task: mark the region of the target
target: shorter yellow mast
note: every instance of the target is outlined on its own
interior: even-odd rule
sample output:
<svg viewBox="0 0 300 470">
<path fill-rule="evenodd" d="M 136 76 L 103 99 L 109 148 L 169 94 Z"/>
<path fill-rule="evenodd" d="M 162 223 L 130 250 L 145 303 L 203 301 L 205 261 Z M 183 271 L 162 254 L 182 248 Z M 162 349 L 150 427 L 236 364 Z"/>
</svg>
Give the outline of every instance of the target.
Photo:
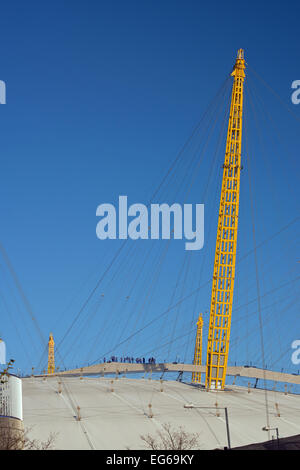
<svg viewBox="0 0 300 470">
<path fill-rule="evenodd" d="M 55 370 L 54 348 L 54 342 L 53 335 L 51 332 L 49 336 L 48 349 L 48 374 L 54 374 Z"/>
<path fill-rule="evenodd" d="M 201 365 L 202 359 L 202 348 L 203 326 L 203 320 L 201 312 L 200 314 L 197 322 L 197 326 L 196 341 L 195 346 L 194 359 L 193 364 L 196 365 Z M 193 372 L 192 375 L 192 382 L 200 384 L 201 382 L 201 372 Z"/>
</svg>

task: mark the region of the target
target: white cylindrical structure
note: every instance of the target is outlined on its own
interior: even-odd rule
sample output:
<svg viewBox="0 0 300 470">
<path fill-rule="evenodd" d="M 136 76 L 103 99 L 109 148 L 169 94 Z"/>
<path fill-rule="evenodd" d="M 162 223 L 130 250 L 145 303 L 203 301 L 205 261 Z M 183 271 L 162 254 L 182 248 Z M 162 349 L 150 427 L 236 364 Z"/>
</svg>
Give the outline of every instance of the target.
<svg viewBox="0 0 300 470">
<path fill-rule="evenodd" d="M 0 381 L 0 415 L 3 417 L 9 417 L 16 418 L 23 421 L 22 393 L 22 383 L 21 379 L 13 375 L 6 375 L 2 377 L 2 384 Z"/>
</svg>

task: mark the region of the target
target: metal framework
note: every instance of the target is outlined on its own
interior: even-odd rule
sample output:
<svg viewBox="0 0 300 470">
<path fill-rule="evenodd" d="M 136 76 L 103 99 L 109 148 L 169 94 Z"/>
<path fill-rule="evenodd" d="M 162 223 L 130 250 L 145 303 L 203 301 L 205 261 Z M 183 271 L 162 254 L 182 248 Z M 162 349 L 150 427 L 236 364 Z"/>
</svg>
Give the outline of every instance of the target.
<svg viewBox="0 0 300 470">
<path fill-rule="evenodd" d="M 54 342 L 53 335 L 51 332 L 49 336 L 48 349 L 48 374 L 54 374 L 55 370 L 55 366 L 54 349 Z"/>
<path fill-rule="evenodd" d="M 216 246 L 214 263 L 209 326 L 207 350 L 206 375 L 206 389 L 224 389 L 228 358 L 233 297 L 235 273 L 239 203 L 241 159 L 243 104 L 243 94 L 245 74 L 244 50 L 239 49 L 233 71 L 231 75 L 234 77 L 233 84 L 224 163 L 217 232 Z"/>
<path fill-rule="evenodd" d="M 203 320 L 201 312 L 200 314 L 197 323 L 197 329 L 195 346 L 194 359 L 193 364 L 196 365 L 201 365 L 202 363 L 202 348 L 203 326 Z M 195 383 L 200 384 L 201 382 L 201 372 L 193 372 L 192 375 L 192 382 Z"/>
</svg>

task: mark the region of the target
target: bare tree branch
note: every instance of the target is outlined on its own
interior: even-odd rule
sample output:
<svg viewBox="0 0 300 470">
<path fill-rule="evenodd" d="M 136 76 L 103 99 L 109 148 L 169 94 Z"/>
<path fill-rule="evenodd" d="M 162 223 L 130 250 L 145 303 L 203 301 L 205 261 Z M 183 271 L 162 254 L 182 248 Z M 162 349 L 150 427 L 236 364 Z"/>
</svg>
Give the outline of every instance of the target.
<svg viewBox="0 0 300 470">
<path fill-rule="evenodd" d="M 146 444 L 147 448 L 154 450 L 192 450 L 199 449 L 200 445 L 199 440 L 199 433 L 190 433 L 186 432 L 184 428 L 180 427 L 177 429 L 172 428 L 171 423 L 166 423 L 162 425 L 163 430 L 157 432 L 155 436 L 149 434 L 140 436 L 142 441 Z"/>
<path fill-rule="evenodd" d="M 8 426 L 0 428 L 0 449 L 3 450 L 49 450 L 53 449 L 54 444 L 57 434 L 51 433 L 46 441 L 40 441 L 36 439 L 31 439 L 27 436 L 32 429 L 28 428 L 24 431 L 20 429 L 16 429 Z"/>
</svg>

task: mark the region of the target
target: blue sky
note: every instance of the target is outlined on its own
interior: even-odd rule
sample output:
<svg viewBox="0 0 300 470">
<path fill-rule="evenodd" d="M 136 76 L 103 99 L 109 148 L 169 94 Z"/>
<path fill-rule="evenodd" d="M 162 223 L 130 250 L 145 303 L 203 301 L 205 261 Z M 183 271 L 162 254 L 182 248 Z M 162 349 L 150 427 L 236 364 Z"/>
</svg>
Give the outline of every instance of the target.
<svg viewBox="0 0 300 470">
<path fill-rule="evenodd" d="M 52 329 L 57 343 L 63 337 L 119 246 L 119 241 L 102 242 L 96 238 L 96 207 L 103 202 L 116 203 L 119 195 L 126 194 L 131 202 L 147 202 L 211 100 L 230 71 L 238 48 L 244 48 L 247 62 L 278 93 L 283 105 L 252 75 L 253 89 L 274 121 L 276 131 L 262 117 L 257 99 L 257 119 L 262 130 L 269 125 L 264 144 L 259 142 L 256 126 L 249 105 L 249 151 L 253 157 L 254 190 L 256 198 L 256 221 L 258 242 L 267 238 L 297 216 L 299 195 L 297 177 L 299 170 L 298 148 L 300 107 L 291 104 L 291 82 L 299 78 L 299 2 L 275 2 L 271 5 L 256 1 L 207 3 L 198 1 L 70 1 L 54 2 L 16 1 L 1 6 L 0 27 L 1 66 L 0 77 L 7 85 L 7 105 L 0 105 L 1 141 L 0 201 L 1 229 L 0 241 L 5 247 L 45 338 Z M 115 297 L 126 298 L 126 286 L 142 264 L 146 245 L 136 243 L 134 259 L 129 255 L 110 284 L 99 288 L 89 307 L 96 309 L 103 292 L 106 304 L 101 311 L 95 310 L 93 321 L 82 330 L 77 322 L 70 336 L 81 338 L 72 346 L 74 354 L 66 357 L 66 366 L 95 360 L 110 350 L 121 327 L 129 335 L 169 305 L 184 251 L 180 244 L 175 244 L 170 259 L 164 259 L 162 276 L 153 295 L 153 303 L 143 317 L 132 305 L 131 309 L 138 320 L 127 321 L 129 313 L 122 304 L 112 307 Z M 43 351 L 39 338 L 3 260 L 3 279 L 0 291 L 4 299 L 0 308 L 2 337 L 6 340 L 8 350 L 22 370 L 29 370 L 28 362 L 38 363 Z M 219 189 L 223 147 L 205 201 L 201 199 L 217 140 L 213 138 L 203 171 L 191 197 L 192 202 L 205 202 L 207 226 L 212 219 L 211 232 L 206 234 L 206 245 L 190 262 L 182 290 L 176 289 L 176 299 L 202 282 L 196 266 L 205 259 L 202 275 L 203 281 L 210 278 L 212 268 L 216 209 Z M 272 286 L 276 287 L 297 276 L 295 237 L 299 231 L 293 226 L 266 248 L 260 259 L 262 293 L 270 292 Z M 196 310 L 193 303 L 167 318 L 166 323 L 152 327 L 116 354 L 144 355 L 170 335 L 170 341 L 180 334 L 184 325 L 193 324 L 198 312 L 209 308 L 210 292 L 209 286 L 197 300 Z M 291 308 L 288 301 L 296 300 L 297 284 L 292 283 L 276 294 L 279 303 L 276 324 L 270 319 L 265 330 L 268 358 L 275 358 L 279 340 L 274 339 L 284 322 L 280 339 L 282 352 L 287 351 L 292 340 L 299 337 L 299 311 L 295 302 Z M 233 325 L 231 361 L 260 361 L 258 331 L 252 341 L 242 340 L 241 328 Z M 240 203 L 245 215 L 239 242 L 241 257 L 251 246 L 249 200 L 245 182 Z M 245 263 L 238 281 L 236 302 L 242 304 L 246 294 L 255 298 L 254 286 L 247 287 L 245 279 L 255 284 L 253 265 Z M 185 350 L 186 360 L 191 359 L 193 341 L 192 332 L 183 342 L 166 348 L 161 354 L 175 356 Z M 138 296 L 142 306 L 149 275 L 154 276 L 155 260 L 152 265 L 145 266 Z M 276 366 L 295 371 L 288 352 Z M 19 336 L 11 325 L 5 304 L 20 329 Z M 172 188 L 180 188 L 181 166 Z M 245 338 L 249 336 L 251 327 L 242 320 Z M 158 260 L 163 245 L 155 244 Z M 288 323 L 284 319 L 285 310 L 290 308 Z M 89 356 L 89 347 L 94 340 L 96 345 Z M 79 318 L 90 315 L 87 307 Z M 263 256 L 275 264 L 268 267 Z M 257 319 L 250 316 L 250 323 L 257 324 Z M 164 193 L 172 199 L 170 188 Z M 69 349 L 62 347 L 63 357 Z M 31 358 L 25 360 L 24 349 Z M 280 134 L 281 146 L 275 141 Z M 183 195 L 179 193 L 179 202 L 183 202 Z"/>
</svg>

